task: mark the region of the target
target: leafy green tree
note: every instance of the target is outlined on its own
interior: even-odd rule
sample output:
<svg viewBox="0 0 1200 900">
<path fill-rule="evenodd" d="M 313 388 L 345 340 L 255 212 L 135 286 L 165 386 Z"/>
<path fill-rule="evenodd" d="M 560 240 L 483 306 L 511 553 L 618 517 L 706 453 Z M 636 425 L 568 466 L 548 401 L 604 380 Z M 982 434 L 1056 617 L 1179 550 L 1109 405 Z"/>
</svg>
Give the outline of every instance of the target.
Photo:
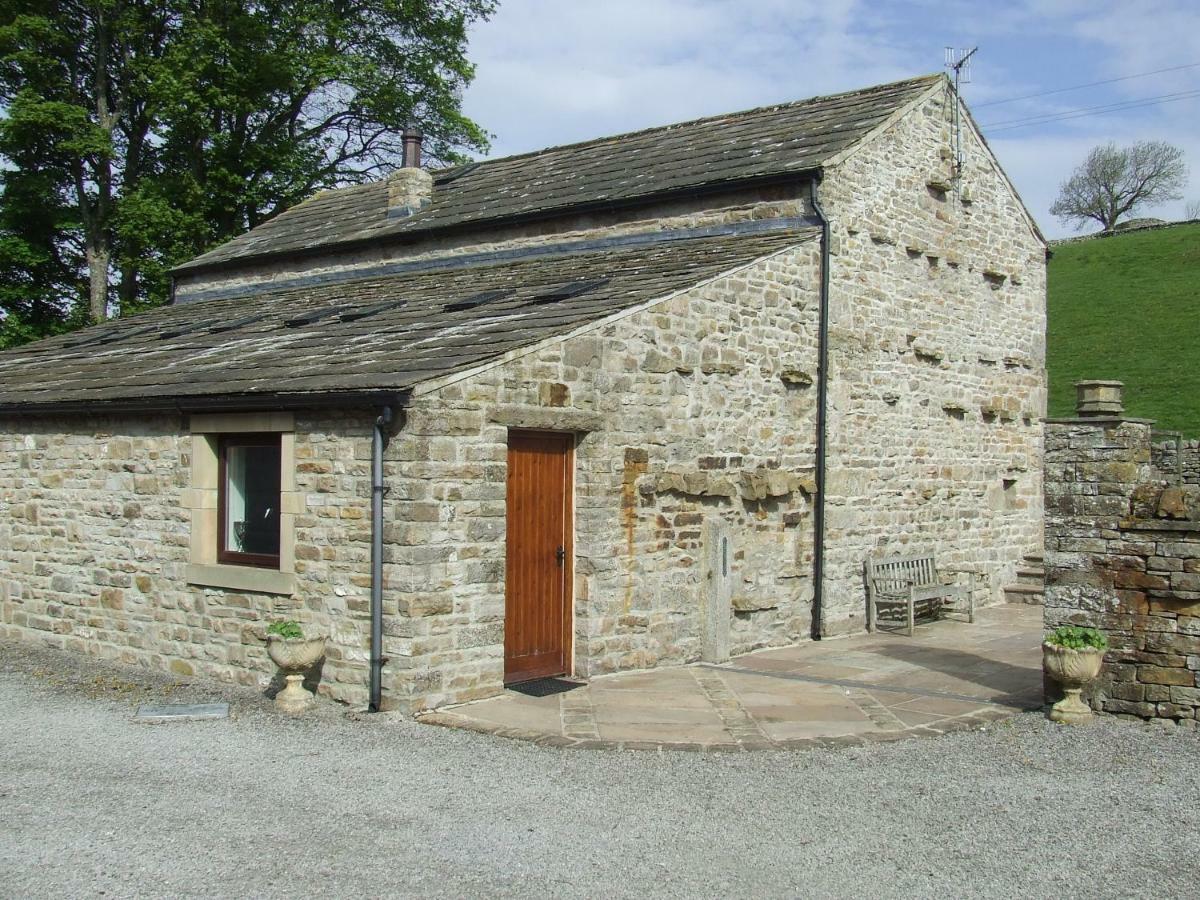
<svg viewBox="0 0 1200 900">
<path fill-rule="evenodd" d="M 474 74 L 466 55 L 466 28 L 491 13 L 494 0 L 0 0 L 0 160 L 0 310 L 0 344 L 16 342 L 86 320 L 160 304 L 167 295 L 169 267 L 276 215 L 316 190 L 376 178 L 399 164 L 403 126 L 415 122 L 427 133 L 426 152 L 435 162 L 459 161 L 463 152 L 486 148 L 486 133 L 461 113 L 461 91 Z"/>
<path fill-rule="evenodd" d="M 80 276 L 84 269 L 84 256 L 78 240 L 77 215 L 65 202 L 67 182 L 66 171 L 37 158 L 37 142 L 26 151 L 18 128 L 0 130 L 0 153 L 12 167 L 0 172 L 0 185 L 3 191 L 0 214 L 0 347 L 22 343 L 82 322 L 79 315 L 72 316 L 70 307 L 61 298 L 84 295 L 87 287 Z M 17 122 L 25 121 L 26 113 L 18 109 Z"/>
</svg>

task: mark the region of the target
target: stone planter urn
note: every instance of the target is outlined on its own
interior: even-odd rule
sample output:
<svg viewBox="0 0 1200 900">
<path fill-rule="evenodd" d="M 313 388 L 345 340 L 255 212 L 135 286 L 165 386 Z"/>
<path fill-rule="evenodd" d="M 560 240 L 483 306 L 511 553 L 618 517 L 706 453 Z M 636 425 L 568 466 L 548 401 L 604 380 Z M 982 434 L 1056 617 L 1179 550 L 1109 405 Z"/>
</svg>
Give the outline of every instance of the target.
<svg viewBox="0 0 1200 900">
<path fill-rule="evenodd" d="M 1064 698 L 1054 704 L 1048 714 L 1050 720 L 1066 724 L 1086 724 L 1094 719 L 1094 712 L 1080 697 L 1082 689 L 1099 675 L 1104 655 L 1104 650 L 1092 647 L 1074 649 L 1047 642 L 1042 644 L 1044 670 L 1062 686 Z"/>
<path fill-rule="evenodd" d="M 274 701 L 277 708 L 289 714 L 303 713 L 314 704 L 314 695 L 303 686 L 304 672 L 311 668 L 325 655 L 326 636 L 307 635 L 299 637 L 286 637 L 268 632 L 265 636 L 269 656 L 285 675 L 286 685 L 276 696 Z"/>
</svg>

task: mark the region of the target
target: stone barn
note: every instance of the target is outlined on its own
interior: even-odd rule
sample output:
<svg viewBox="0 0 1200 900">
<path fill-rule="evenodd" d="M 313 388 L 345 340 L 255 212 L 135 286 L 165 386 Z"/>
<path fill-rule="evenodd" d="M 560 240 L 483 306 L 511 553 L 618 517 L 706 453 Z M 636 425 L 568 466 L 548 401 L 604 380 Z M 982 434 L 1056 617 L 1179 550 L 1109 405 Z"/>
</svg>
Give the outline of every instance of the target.
<svg viewBox="0 0 1200 900">
<path fill-rule="evenodd" d="M 0 353 L 0 632 L 131 663 L 259 685 L 274 671 L 254 633 L 269 619 L 296 618 L 330 634 L 319 691 L 340 701 L 413 711 L 488 695 L 525 679 L 674 665 L 864 629 L 864 559 L 891 550 L 935 552 L 942 567 L 975 566 L 996 600 L 1026 554 L 1041 548 L 1045 241 L 945 77 L 930 76 L 429 172 L 420 167 L 420 133 L 410 133 L 405 166 L 383 181 L 324 192 L 176 270 L 171 305 Z"/>
</svg>

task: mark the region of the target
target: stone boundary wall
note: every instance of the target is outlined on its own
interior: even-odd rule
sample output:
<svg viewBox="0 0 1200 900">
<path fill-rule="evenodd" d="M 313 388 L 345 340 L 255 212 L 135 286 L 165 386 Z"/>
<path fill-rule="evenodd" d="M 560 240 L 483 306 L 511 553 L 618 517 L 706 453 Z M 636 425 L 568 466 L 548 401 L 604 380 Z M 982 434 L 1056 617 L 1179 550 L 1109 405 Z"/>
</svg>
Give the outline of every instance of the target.
<svg viewBox="0 0 1200 900">
<path fill-rule="evenodd" d="M 1152 461 L 1165 480 L 1190 485 L 1200 485 L 1200 440 L 1184 440 L 1177 446 L 1174 441 L 1165 441 L 1156 443 L 1151 447 Z"/>
<path fill-rule="evenodd" d="M 1095 240 L 1105 239 L 1143 231 L 1160 230 L 1180 226 L 1200 223 L 1200 219 L 1191 219 L 1172 222 L 1165 222 L 1142 225 L 1126 228 L 1120 228 L 1111 232 L 1101 232 L 1068 238 L 1050 240 L 1048 243 L 1051 249 L 1062 245 L 1080 243 Z"/>
<path fill-rule="evenodd" d="M 1200 706 L 1200 487 L 1169 485 L 1152 462 L 1151 423 L 1142 420 L 1057 420 L 1046 427 L 1045 529 L 1046 553 L 1045 623 L 1048 630 L 1066 623 L 1097 627 L 1107 634 L 1110 644 L 1101 676 L 1085 697 L 1095 709 L 1109 713 L 1195 724 Z"/>
</svg>

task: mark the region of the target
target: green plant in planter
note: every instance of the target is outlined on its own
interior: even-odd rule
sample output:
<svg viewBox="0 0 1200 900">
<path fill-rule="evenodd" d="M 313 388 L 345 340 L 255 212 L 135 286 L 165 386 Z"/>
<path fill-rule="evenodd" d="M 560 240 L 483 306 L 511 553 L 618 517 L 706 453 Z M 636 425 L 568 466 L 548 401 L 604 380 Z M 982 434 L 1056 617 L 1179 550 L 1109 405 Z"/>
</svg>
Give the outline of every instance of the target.
<svg viewBox="0 0 1200 900">
<path fill-rule="evenodd" d="M 1069 625 L 1058 627 L 1046 636 L 1045 643 L 1074 650 L 1079 650 L 1091 648 L 1103 651 L 1108 648 L 1107 636 L 1096 628 Z"/>
<path fill-rule="evenodd" d="M 269 625 L 266 630 L 268 634 L 276 635 L 285 639 L 299 638 L 303 638 L 303 632 L 299 623 L 293 620 L 275 621 Z"/>
<path fill-rule="evenodd" d="M 273 621 L 266 627 L 264 636 L 268 655 L 284 675 L 286 686 L 275 695 L 275 707 L 290 714 L 301 714 L 312 705 L 314 698 L 313 693 L 304 687 L 305 673 L 310 673 L 324 655 L 327 636 L 310 625 L 306 631 L 296 620 Z"/>
<path fill-rule="evenodd" d="M 1043 670 L 1062 686 L 1063 696 L 1047 713 L 1052 721 L 1068 724 L 1082 724 L 1092 721 L 1094 715 L 1089 705 L 1081 699 L 1082 689 L 1095 679 L 1101 671 L 1104 653 L 1108 646 L 1106 635 L 1095 628 L 1076 626 L 1061 626 L 1046 635 L 1043 644 Z"/>
</svg>

